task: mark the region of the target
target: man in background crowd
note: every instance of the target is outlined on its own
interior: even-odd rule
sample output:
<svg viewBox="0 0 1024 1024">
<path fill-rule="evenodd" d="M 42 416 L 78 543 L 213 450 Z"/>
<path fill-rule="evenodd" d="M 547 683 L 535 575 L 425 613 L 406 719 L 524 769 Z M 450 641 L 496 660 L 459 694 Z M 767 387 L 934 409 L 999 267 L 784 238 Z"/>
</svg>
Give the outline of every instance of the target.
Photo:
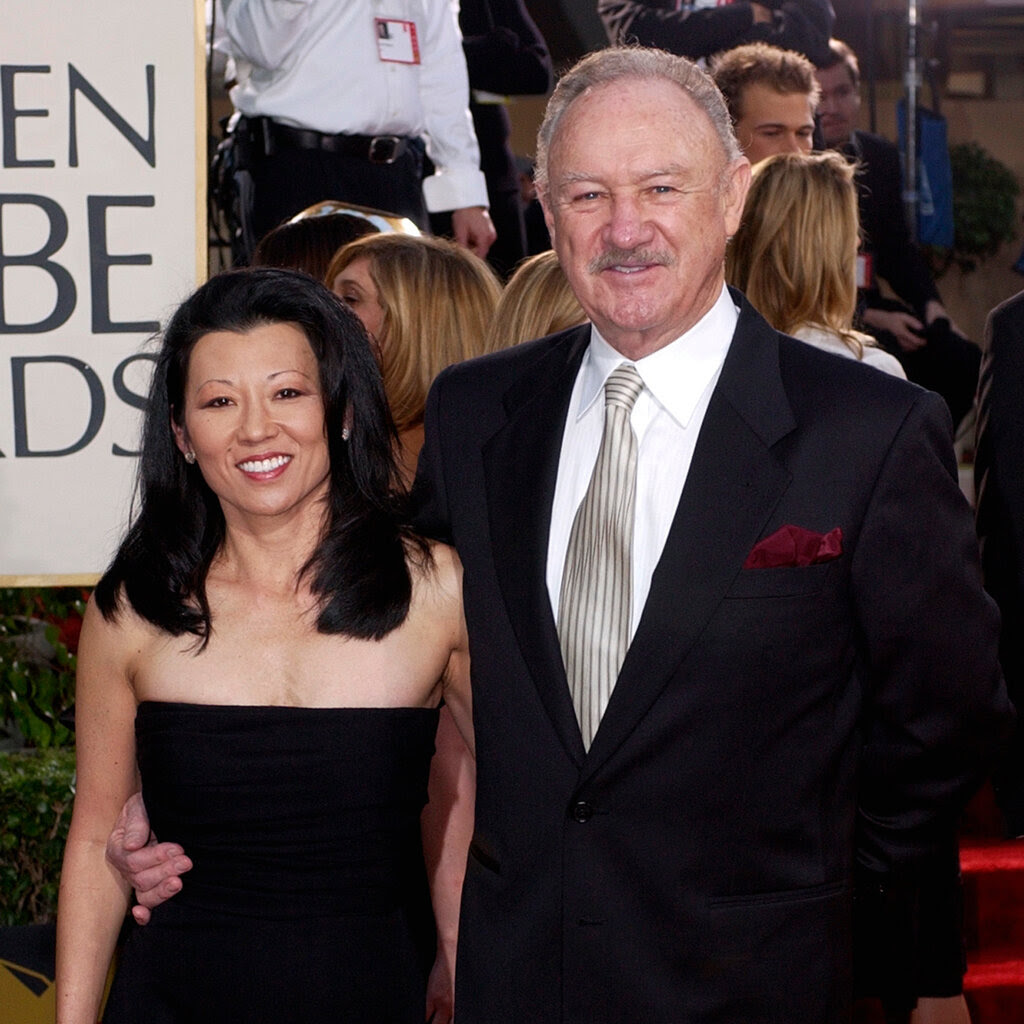
<svg viewBox="0 0 1024 1024">
<path fill-rule="evenodd" d="M 814 115 L 819 93 L 813 66 L 809 60 L 798 53 L 761 43 L 738 46 L 719 55 L 711 63 L 712 77 L 725 98 L 740 147 L 752 164 L 778 153 L 812 151 L 815 131 Z"/>
<path fill-rule="evenodd" d="M 470 110 L 481 154 L 481 168 L 486 176 L 491 218 L 498 236 L 487 255 L 488 260 L 502 276 L 507 276 L 528 253 L 525 227 L 520 195 L 519 171 L 510 144 L 511 124 L 508 108 L 509 96 L 548 94 L 552 85 L 552 64 L 546 43 L 522 0 L 461 0 L 459 18 L 471 89 Z M 431 221 L 443 225 L 439 233 L 448 234 L 443 215 Z"/>
<path fill-rule="evenodd" d="M 986 343 L 979 384 L 976 456 L 974 469 L 977 498 L 977 524 L 986 588 L 998 604 L 1002 615 L 1000 656 L 1010 695 L 1018 707 L 1024 706 L 1024 401 L 1024 292 L 1020 292 L 991 311 L 986 324 Z M 1024 838 L 1024 731 L 1020 726 L 993 776 L 996 799 L 1003 816 L 1008 838 Z"/>
<path fill-rule="evenodd" d="M 319 201 L 333 199 L 387 211 L 429 229 L 428 211 L 450 211 L 454 238 L 484 257 L 496 235 L 488 213 L 487 191 L 468 107 L 469 92 L 466 64 L 455 14 L 449 0 L 394 0 L 379 17 L 370 6 L 337 0 L 294 0 L 288 3 L 265 3 L 258 0 L 220 0 L 219 44 L 234 61 L 238 76 L 230 95 L 240 116 L 232 129 L 237 169 L 248 176 L 245 193 L 237 197 L 247 248 L 279 223 Z M 422 178 L 424 148 L 436 171 Z"/>
<path fill-rule="evenodd" d="M 860 316 L 865 328 L 902 363 L 909 379 L 943 395 L 957 425 L 974 403 L 981 351 L 956 328 L 943 304 L 932 275 L 918 246 L 911 239 L 905 213 L 900 155 L 896 145 L 881 136 L 857 129 L 860 101 L 860 75 L 857 57 L 845 43 L 832 39 L 826 61 L 819 62 L 816 74 L 820 89 L 818 112 L 825 145 L 839 150 L 859 165 L 857 180 L 863 245 L 859 261 Z M 897 298 L 883 296 L 879 282 L 885 282 Z"/>
<path fill-rule="evenodd" d="M 834 21 L 834 13 L 829 0 L 766 0 L 762 3 L 741 0 L 692 0 L 599 0 L 597 9 L 612 45 L 634 43 L 658 47 L 694 60 L 711 57 L 715 53 L 749 42 L 762 42 L 803 53 L 817 61 L 825 56 Z"/>
</svg>

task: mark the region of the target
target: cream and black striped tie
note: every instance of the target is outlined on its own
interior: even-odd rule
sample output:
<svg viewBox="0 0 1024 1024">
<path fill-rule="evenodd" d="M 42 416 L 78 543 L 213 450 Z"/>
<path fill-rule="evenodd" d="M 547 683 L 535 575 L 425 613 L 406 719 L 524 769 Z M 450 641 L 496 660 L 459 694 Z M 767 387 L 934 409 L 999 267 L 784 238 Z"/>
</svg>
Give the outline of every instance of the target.
<svg viewBox="0 0 1024 1024">
<path fill-rule="evenodd" d="M 612 372 L 605 384 L 605 413 L 603 434 L 593 474 L 572 526 L 560 588 L 558 632 L 568 680 L 585 747 L 589 749 L 609 699 L 629 645 L 632 596 L 632 550 L 636 481 L 637 443 L 630 421 L 631 410 L 644 386 L 635 366 L 623 363 Z"/>
</svg>

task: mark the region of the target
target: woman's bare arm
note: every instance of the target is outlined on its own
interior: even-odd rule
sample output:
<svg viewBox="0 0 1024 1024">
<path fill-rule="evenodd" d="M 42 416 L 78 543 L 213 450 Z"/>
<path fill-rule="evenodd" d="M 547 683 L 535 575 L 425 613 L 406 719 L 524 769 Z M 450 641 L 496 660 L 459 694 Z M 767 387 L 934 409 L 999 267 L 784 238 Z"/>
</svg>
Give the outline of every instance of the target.
<svg viewBox="0 0 1024 1024">
<path fill-rule="evenodd" d="M 427 1001 L 427 1018 L 438 1024 L 449 1024 L 453 1014 L 455 965 L 461 893 L 469 845 L 473 831 L 475 788 L 475 763 L 447 708 L 443 708 L 440 717 L 429 786 L 429 802 L 422 816 L 423 843 L 437 930 L 437 954 L 428 984 Z"/>
<path fill-rule="evenodd" d="M 79 649 L 76 691 L 76 738 L 77 778 L 75 803 L 63 864 L 59 895 L 57 949 L 57 1024 L 95 1024 L 110 962 L 129 899 L 129 887 L 105 860 L 106 840 L 125 800 L 139 788 L 135 758 L 134 724 L 136 705 L 129 667 L 134 646 L 131 626 L 105 621 L 92 601 L 85 614 Z"/>
<path fill-rule="evenodd" d="M 450 1024 L 454 1010 L 454 982 L 459 915 L 466 860 L 474 826 L 475 780 L 468 646 L 461 600 L 461 567 L 455 554 L 446 548 L 437 557 L 446 620 L 451 624 L 452 648 L 443 681 L 445 702 L 440 715 L 429 782 L 429 802 L 422 819 L 423 843 L 438 936 L 437 957 L 428 983 L 427 1016 L 438 1024 Z"/>
</svg>

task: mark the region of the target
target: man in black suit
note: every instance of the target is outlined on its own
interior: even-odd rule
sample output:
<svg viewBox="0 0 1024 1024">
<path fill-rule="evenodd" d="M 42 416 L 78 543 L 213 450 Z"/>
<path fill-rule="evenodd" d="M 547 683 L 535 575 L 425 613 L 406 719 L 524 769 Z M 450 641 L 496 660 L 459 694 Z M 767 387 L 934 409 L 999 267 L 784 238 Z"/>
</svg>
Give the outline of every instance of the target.
<svg viewBox="0 0 1024 1024">
<path fill-rule="evenodd" d="M 883 137 L 856 129 L 860 104 L 860 78 L 857 57 L 845 43 L 832 39 L 826 60 L 818 63 L 817 76 L 821 91 L 817 107 L 824 145 L 840 150 L 859 165 L 857 180 L 861 226 L 864 243 L 859 260 L 859 308 L 864 327 L 902 362 L 909 379 L 943 395 L 956 425 L 973 405 L 981 356 L 980 350 L 953 325 L 925 260 L 909 233 L 905 213 L 900 155 L 896 145 Z M 883 296 L 878 282 L 885 281 L 899 301 Z"/>
<path fill-rule="evenodd" d="M 837 359 L 774 331 L 723 279 L 724 249 L 739 220 L 750 176 L 718 89 L 690 62 L 653 49 L 609 49 L 590 55 L 563 78 L 550 101 L 538 144 L 538 184 L 556 251 L 592 324 L 449 369 L 431 391 L 418 483 L 421 528 L 456 545 L 464 566 L 464 599 L 471 646 L 478 789 L 460 924 L 455 1010 L 459 1024 L 624 1024 L 835 1024 L 850 1019 L 852 902 L 855 879 L 896 891 L 912 888 L 917 864 L 944 841 L 1011 715 L 996 661 L 996 612 L 980 586 L 973 526 L 955 477 L 948 415 L 938 397 L 852 361 Z M 605 492 L 635 495 L 632 530 L 613 530 L 590 554 L 627 550 L 601 590 L 562 585 L 580 561 L 577 505 L 598 510 Z M 594 652 L 614 648 L 613 633 L 589 629 L 579 602 L 626 610 L 627 651 L 609 695 L 599 691 L 606 672 L 566 672 L 581 657 L 575 625 Z M 621 427 L 624 390 L 636 401 Z M 608 453 L 632 450 L 625 467 Z"/>
<path fill-rule="evenodd" d="M 1019 293 L 995 308 L 988 317 L 979 388 L 975 480 L 977 499 L 977 525 L 981 548 L 985 586 L 1001 608 L 1000 657 L 1012 699 L 1019 705 L 1024 698 L 1024 409 L 1020 400 L 1024 389 L 1024 292 Z M 1024 731 L 1018 730 L 993 778 L 997 801 L 1003 813 L 1008 837 L 1024 837 Z"/>
<path fill-rule="evenodd" d="M 472 641 L 478 768 L 477 820 L 463 894 L 456 1004 L 460 1022 L 829 1022 L 849 1016 L 851 895 L 857 876 L 868 888 L 912 889 L 917 865 L 942 843 L 1010 714 L 995 657 L 996 613 L 980 588 L 971 516 L 957 486 L 948 414 L 938 397 L 850 361 L 837 360 L 773 331 L 739 295 L 724 289 L 721 258 L 739 219 L 749 174 L 719 95 L 690 63 L 655 51 L 611 50 L 589 56 L 562 80 L 551 100 L 538 145 L 538 185 L 557 253 L 592 324 L 444 372 L 432 391 L 419 479 L 425 529 L 456 544 L 465 568 L 465 608 Z M 585 743 L 567 681 L 558 626 L 571 524 L 601 443 L 601 385 L 622 361 L 633 364 L 644 382 L 631 417 L 638 442 L 630 647 L 591 744 Z"/>
</svg>

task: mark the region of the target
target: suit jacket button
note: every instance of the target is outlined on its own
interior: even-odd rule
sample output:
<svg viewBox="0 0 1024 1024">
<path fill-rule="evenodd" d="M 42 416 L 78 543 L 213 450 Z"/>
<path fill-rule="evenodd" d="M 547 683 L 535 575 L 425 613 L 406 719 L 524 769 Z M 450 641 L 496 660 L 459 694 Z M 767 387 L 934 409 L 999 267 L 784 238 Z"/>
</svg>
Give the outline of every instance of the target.
<svg viewBox="0 0 1024 1024">
<path fill-rule="evenodd" d="M 589 802 L 581 800 L 572 805 L 570 813 L 572 818 L 579 823 L 584 823 L 590 820 L 593 815 L 593 807 Z"/>
</svg>

